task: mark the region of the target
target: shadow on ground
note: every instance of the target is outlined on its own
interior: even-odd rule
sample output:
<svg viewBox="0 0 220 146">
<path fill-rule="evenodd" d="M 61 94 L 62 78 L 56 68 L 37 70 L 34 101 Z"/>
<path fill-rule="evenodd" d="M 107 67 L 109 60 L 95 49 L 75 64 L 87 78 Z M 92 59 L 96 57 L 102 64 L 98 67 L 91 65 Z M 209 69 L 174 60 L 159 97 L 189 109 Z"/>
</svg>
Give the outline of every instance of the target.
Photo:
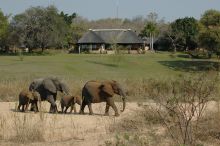
<svg viewBox="0 0 220 146">
<path fill-rule="evenodd" d="M 190 61 L 182 60 L 178 60 L 174 61 L 159 61 L 159 63 L 170 68 L 171 69 L 179 71 L 191 72 L 206 71 L 216 71 L 220 69 L 220 64 L 219 62 L 203 60 L 199 61 L 201 60 L 194 60 L 196 61 L 192 60 Z"/>
<path fill-rule="evenodd" d="M 100 62 L 87 60 L 87 62 L 100 65 L 111 67 L 118 67 L 118 65 L 109 63 Z"/>
<path fill-rule="evenodd" d="M 57 112 L 59 113 L 52 113 L 45 111 L 36 112 L 32 111 L 29 110 L 25 112 L 19 111 L 15 109 L 11 109 L 9 110 L 16 113 L 27 114 L 25 113 L 34 114 L 41 113 L 55 115 L 56 114 L 69 116 L 76 115 L 82 116 L 86 115 L 89 116 L 87 115 L 91 116 L 105 116 L 103 112 L 103 114 L 101 113 L 94 113 L 91 115 L 89 113 L 79 114 L 78 112 L 76 113 L 72 112 L 74 113 L 68 113 L 70 112 L 64 113 L 63 113 L 60 111 Z M 113 116 L 115 115 L 111 115 L 109 116 Z"/>
</svg>

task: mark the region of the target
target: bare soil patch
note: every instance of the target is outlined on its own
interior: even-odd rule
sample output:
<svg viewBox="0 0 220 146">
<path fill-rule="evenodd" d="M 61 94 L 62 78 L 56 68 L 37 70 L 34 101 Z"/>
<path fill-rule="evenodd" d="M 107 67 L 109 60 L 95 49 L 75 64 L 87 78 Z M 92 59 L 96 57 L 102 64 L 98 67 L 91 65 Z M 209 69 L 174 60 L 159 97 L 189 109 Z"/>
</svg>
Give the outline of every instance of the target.
<svg viewBox="0 0 220 146">
<path fill-rule="evenodd" d="M 93 104 L 94 115 L 65 114 L 49 114 L 49 102 L 43 102 L 41 112 L 37 113 L 31 112 L 24 113 L 15 111 L 17 104 L 16 102 L 0 102 L 0 145 L 4 146 L 9 145 L 65 145 L 75 145 L 79 146 L 94 145 L 105 145 L 105 141 L 110 138 L 112 134 L 110 126 L 118 123 L 127 117 L 131 116 L 136 114 L 136 112 L 142 109 L 137 103 L 128 103 L 125 111 L 122 114 L 121 112 L 119 117 L 115 117 L 112 108 L 110 111 L 110 116 L 103 116 L 105 108 L 105 103 Z M 122 107 L 122 103 L 116 103 L 116 105 L 120 110 Z M 84 112 L 88 113 L 88 108 L 86 108 Z M 77 104 L 77 110 L 79 110 L 79 106 Z"/>
</svg>

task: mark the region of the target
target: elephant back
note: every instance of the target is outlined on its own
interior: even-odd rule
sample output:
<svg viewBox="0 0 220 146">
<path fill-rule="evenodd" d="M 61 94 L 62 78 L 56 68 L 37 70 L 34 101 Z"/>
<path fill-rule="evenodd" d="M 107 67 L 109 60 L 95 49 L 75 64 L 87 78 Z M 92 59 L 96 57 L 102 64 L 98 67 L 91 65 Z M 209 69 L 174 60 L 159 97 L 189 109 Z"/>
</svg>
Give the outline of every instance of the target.
<svg viewBox="0 0 220 146">
<path fill-rule="evenodd" d="M 44 79 L 42 83 L 42 85 L 44 89 L 49 91 L 50 92 L 54 94 L 57 93 L 57 88 L 53 81 L 54 80 L 52 80 L 48 78 L 49 79 Z"/>
</svg>

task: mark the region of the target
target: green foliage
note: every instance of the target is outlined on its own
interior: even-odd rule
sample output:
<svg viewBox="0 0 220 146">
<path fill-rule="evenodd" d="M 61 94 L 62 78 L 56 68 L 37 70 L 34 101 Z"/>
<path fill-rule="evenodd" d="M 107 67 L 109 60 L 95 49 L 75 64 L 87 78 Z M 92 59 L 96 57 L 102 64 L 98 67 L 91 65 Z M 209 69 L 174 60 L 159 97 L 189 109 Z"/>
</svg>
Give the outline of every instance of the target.
<svg viewBox="0 0 220 146">
<path fill-rule="evenodd" d="M 177 46 L 179 50 L 192 49 L 196 48 L 197 46 L 196 39 L 199 32 L 198 27 L 198 23 L 196 19 L 192 17 L 184 17 L 186 18 L 181 18 L 174 21 L 170 26 L 171 30 L 170 29 L 171 33 L 170 36 L 174 42 Z"/>
<path fill-rule="evenodd" d="M 148 37 L 153 37 L 158 34 L 158 24 L 157 20 L 158 16 L 156 13 L 150 13 L 147 17 L 147 21 L 142 31 L 141 32 L 140 36 L 145 37 L 143 36 Z"/>
<path fill-rule="evenodd" d="M 77 17 L 77 15 L 78 14 L 74 13 L 70 15 L 66 14 L 65 15 L 63 11 L 61 11 L 60 16 L 63 17 L 64 21 L 69 25 L 73 24 L 72 23 L 73 19 Z"/>
<path fill-rule="evenodd" d="M 207 10 L 202 16 L 200 21 L 201 23 L 200 27 L 200 31 L 199 40 L 200 46 L 210 50 L 214 52 L 219 52 L 220 46 L 220 11 L 214 10 Z"/>
<path fill-rule="evenodd" d="M 53 6 L 48 6 L 47 8 L 41 7 L 32 7 L 28 9 L 23 13 L 15 16 L 12 20 L 11 25 L 12 31 L 12 35 L 14 32 L 15 36 L 11 38 L 13 38 L 18 37 L 19 39 L 17 43 L 20 43 L 16 45 L 24 45 L 31 49 L 41 48 L 43 52 L 44 48 L 57 47 L 62 47 L 64 42 L 64 38 L 68 30 L 67 25 L 63 19 L 58 13 L 58 10 Z"/>
<path fill-rule="evenodd" d="M 5 45 L 4 42 L 7 36 L 8 32 L 8 28 L 9 24 L 8 22 L 8 18 L 6 15 L 5 17 L 3 13 L 0 9 L 0 47 L 4 46 Z"/>
<path fill-rule="evenodd" d="M 73 21 L 71 25 L 70 26 L 70 31 L 68 35 L 68 39 L 69 37 L 68 41 L 72 44 L 76 44 L 78 41 L 87 30 L 88 32 L 88 24 L 87 20 L 86 20 L 79 16 L 77 16 Z"/>
<path fill-rule="evenodd" d="M 157 24 L 154 22 L 147 22 L 144 28 L 141 33 L 141 36 L 147 36 L 148 37 L 152 35 L 150 34 L 154 34 L 157 33 L 158 29 L 157 31 Z"/>
<path fill-rule="evenodd" d="M 65 37 L 65 42 L 66 42 L 68 46 L 66 47 L 70 48 L 73 44 L 74 46 L 82 36 L 87 30 L 85 24 L 84 26 L 85 22 L 79 15 L 78 17 L 76 13 L 74 13 L 70 15 L 66 14 L 64 14 L 63 10 L 60 14 L 60 15 L 64 20 L 68 26 L 68 32 Z"/>
<path fill-rule="evenodd" d="M 214 26 L 219 26 L 220 24 L 220 11 L 211 9 L 212 10 L 207 10 L 202 16 L 200 21 L 203 25 L 207 27 Z"/>
<path fill-rule="evenodd" d="M 156 23 L 157 18 L 157 14 L 155 13 L 151 13 L 148 15 L 148 19 L 147 22 L 144 27 L 145 28 L 141 31 L 140 36 L 143 37 L 149 37 L 150 39 L 150 44 L 149 42 L 150 46 L 150 49 L 153 50 L 154 48 L 153 46 L 154 42 L 153 40 L 155 36 L 156 35 L 158 34 L 157 21 Z"/>
</svg>

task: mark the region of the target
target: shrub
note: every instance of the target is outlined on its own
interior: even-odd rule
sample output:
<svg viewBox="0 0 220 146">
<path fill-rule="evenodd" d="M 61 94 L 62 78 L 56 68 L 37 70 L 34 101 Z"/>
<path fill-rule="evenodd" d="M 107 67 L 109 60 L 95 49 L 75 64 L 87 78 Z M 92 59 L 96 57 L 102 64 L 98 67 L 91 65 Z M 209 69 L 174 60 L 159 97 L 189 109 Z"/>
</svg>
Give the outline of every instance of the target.
<svg viewBox="0 0 220 146">
<path fill-rule="evenodd" d="M 204 111 L 208 101 L 214 99 L 213 96 L 217 87 L 217 76 L 212 74 L 205 74 L 194 77 L 182 77 L 178 80 L 161 82 L 162 81 L 152 81 L 149 90 L 148 88 L 149 97 L 155 100 L 158 105 L 156 110 L 159 116 L 161 117 L 163 125 L 166 127 L 169 134 L 176 144 L 180 145 L 184 144 L 185 145 L 195 145 L 197 141 L 196 133 L 197 133 L 199 122 L 203 116 Z"/>
</svg>

